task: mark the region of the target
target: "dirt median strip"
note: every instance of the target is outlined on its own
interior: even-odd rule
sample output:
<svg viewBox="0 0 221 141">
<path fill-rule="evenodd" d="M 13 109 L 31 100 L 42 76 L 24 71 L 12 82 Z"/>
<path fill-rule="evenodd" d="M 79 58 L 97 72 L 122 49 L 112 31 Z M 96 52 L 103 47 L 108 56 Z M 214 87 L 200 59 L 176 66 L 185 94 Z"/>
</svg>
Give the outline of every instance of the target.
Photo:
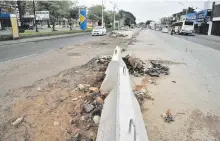
<svg viewBox="0 0 221 141">
<path fill-rule="evenodd" d="M 88 115 L 82 111 L 82 107 L 85 103 L 90 102 L 87 104 L 93 104 L 93 100 L 88 99 L 87 93 L 80 91 L 74 91 L 78 84 L 88 84 L 92 87 L 99 87 L 103 78 L 103 74 L 106 69 L 104 69 L 107 64 L 102 62 L 98 65 L 95 57 L 87 63 L 83 65 L 71 67 L 65 70 L 61 71 L 55 75 L 51 72 L 52 76 L 38 80 L 33 83 L 30 82 L 27 86 L 9 90 L 5 96 L 8 97 L 11 104 L 5 109 L 0 111 L 2 120 L 0 123 L 0 139 L 9 141 L 17 139 L 18 140 L 28 139 L 41 141 L 54 140 L 65 140 L 78 138 L 87 139 L 95 139 L 97 130 L 99 118 L 99 106 L 93 105 L 96 107 L 91 112 L 96 113 L 93 115 L 88 117 Z M 90 58 L 96 54 L 106 54 L 106 52 L 110 52 L 112 54 L 111 46 L 115 47 L 116 44 L 126 44 L 122 39 L 109 39 L 109 37 L 101 37 L 105 43 L 97 44 L 91 42 L 84 45 L 76 45 L 76 47 L 69 47 L 58 49 L 55 56 L 60 59 L 59 55 L 65 55 L 69 60 L 63 60 L 64 62 L 71 61 L 78 61 L 83 59 L 83 54 L 87 51 L 88 55 L 87 58 Z M 14 66 L 18 71 L 24 68 L 27 69 L 33 73 L 27 65 L 15 63 L 17 67 Z M 102 104 L 103 98 L 101 95 L 100 98 L 95 98 L 95 102 Z M 35 68 L 38 68 L 38 64 L 42 67 L 43 64 L 39 64 L 39 62 L 34 62 L 29 59 L 34 64 Z M 96 97 L 100 94 L 94 93 L 89 96 L 90 99 Z M 5 71 L 6 75 L 10 77 L 9 71 Z M 43 54 L 40 58 L 48 59 Z M 21 74 L 23 81 L 26 77 Z M 12 125 L 16 120 L 19 121 Z M 50 57 L 48 52 L 46 56 Z M 82 53 L 80 57 L 78 53 Z M 14 82 L 17 78 L 13 78 Z M 4 69 L 2 73 L 4 75 Z M 8 100 L 4 100 L 5 103 Z M 0 108 L 3 108 L 2 104 Z"/>
</svg>

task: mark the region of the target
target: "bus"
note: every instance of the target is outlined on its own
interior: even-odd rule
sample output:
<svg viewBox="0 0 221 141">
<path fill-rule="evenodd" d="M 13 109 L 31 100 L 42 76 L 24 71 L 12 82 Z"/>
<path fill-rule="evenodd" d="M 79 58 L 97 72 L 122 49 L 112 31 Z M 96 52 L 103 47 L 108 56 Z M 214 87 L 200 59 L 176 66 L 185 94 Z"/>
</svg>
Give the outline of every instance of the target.
<svg viewBox="0 0 221 141">
<path fill-rule="evenodd" d="M 186 34 L 184 35 L 192 34 L 194 30 L 194 22 L 190 21 L 183 20 L 185 21 L 177 22 L 173 23 L 172 26 L 174 28 L 175 34 Z"/>
</svg>

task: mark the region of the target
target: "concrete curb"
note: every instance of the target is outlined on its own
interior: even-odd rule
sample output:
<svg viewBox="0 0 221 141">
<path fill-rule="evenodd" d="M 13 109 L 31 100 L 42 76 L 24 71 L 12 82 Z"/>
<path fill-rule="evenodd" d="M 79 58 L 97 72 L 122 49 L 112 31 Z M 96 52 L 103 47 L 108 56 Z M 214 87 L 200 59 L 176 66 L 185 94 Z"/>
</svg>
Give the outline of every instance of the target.
<svg viewBox="0 0 221 141">
<path fill-rule="evenodd" d="M 86 32 L 82 33 L 77 33 L 69 34 L 55 35 L 40 37 L 27 38 L 23 39 L 15 40 L 6 41 L 2 41 L 0 42 L 0 46 L 14 44 L 22 43 L 27 42 L 35 42 L 39 41 L 48 40 L 59 38 L 63 38 L 68 37 L 77 36 L 91 34 L 90 32 Z"/>
</svg>

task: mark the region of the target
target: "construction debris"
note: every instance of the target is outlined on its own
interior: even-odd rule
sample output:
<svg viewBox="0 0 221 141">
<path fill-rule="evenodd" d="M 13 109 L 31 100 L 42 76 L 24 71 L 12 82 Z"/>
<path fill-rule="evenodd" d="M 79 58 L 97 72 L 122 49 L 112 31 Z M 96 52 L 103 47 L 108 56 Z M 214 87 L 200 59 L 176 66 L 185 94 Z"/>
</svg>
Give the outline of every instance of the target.
<svg viewBox="0 0 221 141">
<path fill-rule="evenodd" d="M 100 116 L 96 115 L 93 117 L 93 119 L 94 123 L 98 125 L 100 121 Z"/>
<path fill-rule="evenodd" d="M 163 117 L 165 121 L 169 123 L 176 120 L 173 119 L 175 118 L 172 114 L 172 110 L 170 109 L 168 109 L 167 112 L 162 114 L 161 116 Z"/>
<path fill-rule="evenodd" d="M 98 93 L 99 91 L 100 90 L 96 87 L 91 87 L 90 86 L 89 91 L 92 92 Z"/>
<path fill-rule="evenodd" d="M 154 99 L 147 89 L 143 89 L 145 88 L 142 89 L 138 91 L 134 91 L 134 95 L 135 95 L 140 105 L 142 105 L 142 104 L 144 100 L 145 99 L 154 100 Z"/>
<path fill-rule="evenodd" d="M 91 104 L 84 104 L 83 107 L 84 111 L 87 113 L 91 112 L 94 108 L 95 107 Z"/>
<path fill-rule="evenodd" d="M 21 118 L 17 118 L 13 123 L 10 123 L 14 126 L 17 126 L 19 124 L 23 121 L 24 117 L 19 117 Z"/>
<path fill-rule="evenodd" d="M 58 121 L 54 121 L 53 125 L 54 123 L 54 126 L 56 126 L 60 125 L 60 122 Z"/>
<path fill-rule="evenodd" d="M 123 32 L 117 31 L 113 31 L 108 35 L 111 37 L 127 37 L 128 35 Z"/>
<path fill-rule="evenodd" d="M 161 75 L 169 75 L 169 67 L 165 66 L 164 66 L 158 62 L 154 60 L 151 60 L 149 64 L 147 63 L 145 63 L 141 60 L 132 55 L 127 55 L 127 56 L 123 58 L 124 61 L 127 66 L 128 69 L 130 74 L 132 74 L 137 77 L 141 76 L 147 74 L 145 75 L 150 75 L 152 77 L 159 77 Z"/>
<path fill-rule="evenodd" d="M 152 68 L 148 68 L 148 70 L 146 71 L 150 76 L 154 77 L 158 77 L 162 74 L 167 75 L 169 75 L 169 67 L 164 66 L 156 61 L 152 60 L 150 61 L 153 67 Z"/>
</svg>

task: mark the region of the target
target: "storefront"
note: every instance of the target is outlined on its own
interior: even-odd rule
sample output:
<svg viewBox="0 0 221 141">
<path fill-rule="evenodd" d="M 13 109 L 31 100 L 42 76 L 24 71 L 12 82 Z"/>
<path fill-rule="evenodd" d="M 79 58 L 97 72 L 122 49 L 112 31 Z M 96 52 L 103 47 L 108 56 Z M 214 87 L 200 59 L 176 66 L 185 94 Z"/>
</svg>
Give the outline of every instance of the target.
<svg viewBox="0 0 221 141">
<path fill-rule="evenodd" d="M 216 6 L 214 3 L 213 9 L 213 13 L 212 16 L 213 14 L 212 23 L 212 27 L 211 34 L 213 35 L 220 36 L 220 4 L 216 4 Z"/>
</svg>

